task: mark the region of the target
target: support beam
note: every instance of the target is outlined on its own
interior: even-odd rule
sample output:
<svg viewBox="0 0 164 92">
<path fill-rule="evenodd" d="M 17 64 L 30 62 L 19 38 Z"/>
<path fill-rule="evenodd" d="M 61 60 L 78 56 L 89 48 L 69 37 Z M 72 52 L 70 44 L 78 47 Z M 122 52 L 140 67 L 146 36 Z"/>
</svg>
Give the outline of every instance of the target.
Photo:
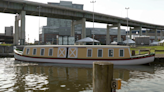
<svg viewBox="0 0 164 92">
<path fill-rule="evenodd" d="M 82 34 L 81 35 L 82 39 L 85 38 L 86 38 L 86 31 L 85 24 L 86 18 L 83 18 L 82 21 Z"/>
<path fill-rule="evenodd" d="M 155 41 L 157 41 L 157 29 L 155 29 Z"/>
<path fill-rule="evenodd" d="M 130 32 L 129 30 L 130 35 L 130 39 L 132 39 L 132 30 L 130 26 Z"/>
<path fill-rule="evenodd" d="M 111 41 L 110 37 L 110 29 L 114 27 L 118 27 L 118 24 L 114 24 L 111 26 L 107 25 L 107 29 L 106 40 L 106 45 L 109 45 Z M 108 33 L 109 35 L 107 35 Z"/>
<path fill-rule="evenodd" d="M 110 32 L 109 27 L 107 24 L 107 28 L 106 39 L 106 45 L 109 45 L 110 43 L 110 37 L 109 30 Z"/>
<path fill-rule="evenodd" d="M 20 45 L 25 45 L 25 19 L 26 11 L 21 11 L 21 36 Z"/>
<path fill-rule="evenodd" d="M 117 42 L 121 42 L 121 34 L 120 29 L 121 25 L 122 24 L 118 23 L 118 31 L 117 38 Z"/>
<path fill-rule="evenodd" d="M 139 27 L 139 35 L 142 36 L 142 27 Z"/>
<path fill-rule="evenodd" d="M 147 34 L 148 32 L 147 28 L 145 34 L 147 36 L 149 35 Z"/>
<path fill-rule="evenodd" d="M 71 37 L 75 37 L 75 33 L 74 26 L 74 20 L 72 20 L 71 33 Z"/>
<path fill-rule="evenodd" d="M 19 20 L 17 20 L 18 18 L 17 17 L 19 16 L 15 16 L 15 30 L 14 41 L 14 45 L 18 45 L 19 35 Z"/>
</svg>

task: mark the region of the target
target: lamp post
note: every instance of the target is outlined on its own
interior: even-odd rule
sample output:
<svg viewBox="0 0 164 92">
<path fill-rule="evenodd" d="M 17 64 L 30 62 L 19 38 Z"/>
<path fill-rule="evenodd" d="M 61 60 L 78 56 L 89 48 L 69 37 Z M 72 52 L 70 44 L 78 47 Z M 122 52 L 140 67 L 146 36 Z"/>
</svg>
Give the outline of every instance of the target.
<svg viewBox="0 0 164 92">
<path fill-rule="evenodd" d="M 128 11 L 129 7 L 125 7 L 125 8 L 127 11 L 127 39 L 128 37 Z M 128 44 L 128 38 L 127 40 L 127 46 Z"/>
<path fill-rule="evenodd" d="M 94 3 L 96 3 L 96 1 L 90 1 L 90 3 L 93 3 L 93 46 L 94 44 Z"/>
</svg>

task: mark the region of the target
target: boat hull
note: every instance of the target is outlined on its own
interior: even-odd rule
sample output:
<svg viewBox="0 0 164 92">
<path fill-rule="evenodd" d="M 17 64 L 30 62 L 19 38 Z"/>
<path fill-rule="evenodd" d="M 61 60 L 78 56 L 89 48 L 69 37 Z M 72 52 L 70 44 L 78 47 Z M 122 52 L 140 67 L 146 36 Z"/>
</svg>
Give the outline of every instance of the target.
<svg viewBox="0 0 164 92">
<path fill-rule="evenodd" d="M 14 53 L 14 56 L 16 60 L 18 60 L 32 62 L 48 63 L 61 63 L 65 64 L 63 63 L 67 64 L 65 63 L 70 64 L 93 64 L 93 62 L 100 61 L 104 61 L 113 63 L 115 65 L 135 65 L 146 64 L 154 61 L 154 55 L 137 58 L 125 59 L 116 59 L 118 60 L 112 59 L 104 59 L 106 60 L 102 59 L 97 59 L 99 60 L 95 59 L 78 59 L 62 58 L 50 58 L 34 57 L 24 56 L 17 53 Z"/>
</svg>

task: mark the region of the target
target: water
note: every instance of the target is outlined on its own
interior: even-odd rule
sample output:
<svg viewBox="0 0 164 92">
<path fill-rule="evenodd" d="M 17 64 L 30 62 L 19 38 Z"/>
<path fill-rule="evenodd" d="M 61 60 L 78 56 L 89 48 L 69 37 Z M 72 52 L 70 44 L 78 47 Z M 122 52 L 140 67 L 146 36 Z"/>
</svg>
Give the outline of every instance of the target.
<svg viewBox="0 0 164 92">
<path fill-rule="evenodd" d="M 32 63 L 17 61 L 14 60 L 14 58 L 0 58 L 0 92 L 34 92 L 32 91 L 40 92 L 44 91 L 49 92 L 92 92 L 92 65 L 88 65 L 60 64 L 54 64 L 36 63 Z M 155 65 L 147 66 L 149 65 L 132 66 L 115 66 L 114 71 L 114 78 L 121 78 L 122 80 L 122 86 L 121 90 L 117 90 L 117 92 L 163 92 L 164 88 L 163 86 L 164 84 L 163 79 L 164 81 L 164 66 L 161 64 L 157 64 Z"/>
</svg>

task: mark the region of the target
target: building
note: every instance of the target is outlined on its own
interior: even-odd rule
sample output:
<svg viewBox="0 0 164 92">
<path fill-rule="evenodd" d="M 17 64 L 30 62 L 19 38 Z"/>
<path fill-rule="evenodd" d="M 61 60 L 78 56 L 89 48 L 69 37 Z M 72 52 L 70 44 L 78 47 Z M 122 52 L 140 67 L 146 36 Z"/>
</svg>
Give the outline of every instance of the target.
<svg viewBox="0 0 164 92">
<path fill-rule="evenodd" d="M 69 37 L 71 33 L 71 30 L 72 20 L 65 19 L 51 18 L 47 18 L 47 26 L 43 26 L 42 30 L 42 34 L 39 35 L 39 41 L 40 41 L 45 44 L 48 43 L 57 44 L 58 39 L 59 35 L 61 37 L 65 37 L 65 36 Z M 94 35 L 94 39 L 99 40 L 101 44 L 106 44 L 106 28 L 94 28 L 94 30 L 93 32 L 93 28 L 86 28 L 86 36 L 89 37 L 93 37 Z M 60 3 L 48 3 L 48 4 L 60 6 L 72 8 L 83 10 L 83 5 L 81 4 L 72 4 L 72 2 L 68 1 L 60 1 Z M 79 40 L 80 38 L 81 40 L 81 34 L 82 28 L 81 24 L 77 25 L 76 25 L 74 29 L 75 29 L 75 41 Z M 110 29 L 110 33 L 111 41 L 109 42 L 116 41 L 117 41 L 117 29 Z M 126 39 L 126 34 L 125 30 L 121 30 L 121 39 L 122 41 Z"/>
<path fill-rule="evenodd" d="M 5 35 L 8 36 L 13 36 L 13 26 L 9 26 L 11 27 L 5 27 Z"/>
<path fill-rule="evenodd" d="M 150 30 L 142 30 L 142 36 L 149 36 L 150 41 L 148 42 L 153 43 L 151 42 L 155 41 L 155 31 Z M 160 40 L 164 39 L 163 34 L 164 36 L 164 30 L 160 31 L 162 30 L 157 30 L 157 39 Z M 134 38 L 139 36 L 139 30 L 133 30 L 132 33 L 132 39 L 136 39 Z M 129 36 L 129 32 L 125 32 L 128 34 Z M 147 33 L 145 32 L 147 31 Z"/>
<path fill-rule="evenodd" d="M 66 19 L 51 18 L 47 18 L 47 26 L 44 26 L 42 29 L 42 37 L 40 37 L 40 41 L 44 42 L 45 43 L 49 41 L 50 41 L 51 43 L 53 38 L 55 42 L 56 39 L 56 35 L 60 35 L 59 34 L 63 36 L 65 34 L 60 34 L 62 33 L 61 30 L 68 31 L 72 30 L 71 29 L 72 20 Z M 70 1 L 60 1 L 60 3 L 53 3 L 49 2 L 48 4 L 59 6 L 67 7 L 72 8 L 83 10 L 83 5 L 81 4 L 72 4 L 72 2 Z M 76 24 L 75 28 L 81 28 L 81 24 L 77 25 Z M 68 34 L 67 32 L 66 34 Z M 52 37 L 51 35 L 52 33 Z"/>
<path fill-rule="evenodd" d="M 1 33 L 0 36 L 0 43 L 2 43 L 13 44 L 13 26 L 9 26 L 11 27 L 5 27 L 5 33 Z"/>
</svg>

